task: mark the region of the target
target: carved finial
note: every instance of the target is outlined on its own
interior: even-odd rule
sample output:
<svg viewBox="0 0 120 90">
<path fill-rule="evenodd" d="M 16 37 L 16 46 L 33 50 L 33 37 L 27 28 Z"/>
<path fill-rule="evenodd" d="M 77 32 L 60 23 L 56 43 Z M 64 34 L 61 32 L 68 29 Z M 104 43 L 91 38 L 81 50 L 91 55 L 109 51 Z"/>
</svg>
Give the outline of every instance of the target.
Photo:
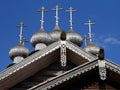
<svg viewBox="0 0 120 90">
<path fill-rule="evenodd" d="M 88 25 L 89 29 L 89 34 L 88 32 L 89 36 L 90 42 L 92 42 L 92 35 L 93 37 L 91 30 L 91 25 L 94 24 L 96 23 L 94 23 L 90 20 L 89 19 L 87 23 L 84 24 L 87 25 Z"/>
<path fill-rule="evenodd" d="M 100 60 L 104 60 L 104 49 L 102 48 L 100 48 L 98 55 L 98 59 Z"/>
<path fill-rule="evenodd" d="M 45 12 L 49 11 L 47 10 L 43 7 L 41 9 L 36 12 L 41 12 L 42 13 L 40 23 L 41 21 L 41 30 L 44 30 L 44 12 Z"/>
<path fill-rule="evenodd" d="M 67 10 L 66 11 L 70 13 L 70 22 L 69 20 L 70 24 L 70 31 L 74 30 L 73 29 L 73 24 L 72 17 L 72 13 L 76 11 L 77 10 L 75 10 L 71 7 Z"/>
<path fill-rule="evenodd" d="M 66 35 L 65 31 L 62 31 L 60 37 L 61 40 L 66 40 Z"/>
<path fill-rule="evenodd" d="M 59 27 L 58 21 L 59 23 L 58 19 L 59 21 L 58 11 L 62 9 L 63 8 L 60 8 L 57 4 L 56 7 L 53 9 L 51 9 L 56 11 L 56 17 L 55 15 L 56 21 L 56 26 Z"/>
<path fill-rule="evenodd" d="M 20 33 L 19 38 L 20 36 L 20 41 L 19 41 L 21 45 L 23 44 L 22 41 L 23 36 L 22 35 L 23 31 L 23 27 L 26 27 L 22 21 L 19 25 L 16 26 L 20 28 Z"/>
</svg>

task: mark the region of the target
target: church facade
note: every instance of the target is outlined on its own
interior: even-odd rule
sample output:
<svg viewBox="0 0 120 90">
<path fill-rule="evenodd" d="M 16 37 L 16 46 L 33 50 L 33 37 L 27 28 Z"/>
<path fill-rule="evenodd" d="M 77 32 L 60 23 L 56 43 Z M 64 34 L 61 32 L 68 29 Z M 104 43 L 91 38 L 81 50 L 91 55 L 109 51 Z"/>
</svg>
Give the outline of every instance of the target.
<svg viewBox="0 0 120 90">
<path fill-rule="evenodd" d="M 72 13 L 76 11 L 71 7 L 67 10 L 66 11 L 70 13 L 70 28 L 69 32 L 61 31 L 59 25 L 59 20 L 58 13 L 62 8 L 61 9 L 58 5 L 53 9 L 56 13 L 55 20 L 56 18 L 56 24 L 54 29 L 53 32 L 47 33 L 44 29 L 44 13 L 48 11 L 43 7 L 39 10 L 37 11 L 42 13 L 41 18 L 41 27 L 39 31 L 37 33 L 33 34 L 30 40 L 31 43 L 35 49 L 33 52 L 30 52 L 29 49 L 24 46 L 25 39 L 24 39 L 22 35 L 22 31 L 25 26 L 23 23 L 19 23 L 21 24 L 16 26 L 21 28 L 20 29 L 20 41 L 18 45 L 14 47 L 9 51 L 9 55 L 13 62 L 12 64 L 8 66 L 5 70 L 0 73 L 0 90 L 119 90 L 120 88 L 120 66 L 112 62 L 104 57 L 104 49 L 94 44 L 92 40 L 92 36 L 91 25 L 94 24 L 90 19 L 87 23 L 84 24 L 88 25 L 89 29 L 88 38 L 89 38 L 89 42 L 90 43 L 86 44 L 86 37 L 84 38 L 77 33 L 73 30 Z M 83 39 L 85 42 L 85 46 L 81 47 L 83 43 Z"/>
</svg>

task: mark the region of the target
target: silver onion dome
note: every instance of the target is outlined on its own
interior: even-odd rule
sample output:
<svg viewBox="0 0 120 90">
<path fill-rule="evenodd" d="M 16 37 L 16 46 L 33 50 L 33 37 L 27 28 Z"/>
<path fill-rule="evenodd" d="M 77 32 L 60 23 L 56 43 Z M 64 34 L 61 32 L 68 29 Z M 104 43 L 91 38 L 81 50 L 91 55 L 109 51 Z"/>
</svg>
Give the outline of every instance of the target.
<svg viewBox="0 0 120 90">
<path fill-rule="evenodd" d="M 39 43 L 43 43 L 47 45 L 49 45 L 51 42 L 51 38 L 49 34 L 47 33 L 42 29 L 40 31 L 36 33 L 32 36 L 30 41 L 35 48 L 35 45 Z"/>
<path fill-rule="evenodd" d="M 97 46 L 91 42 L 89 42 L 88 45 L 83 48 L 84 51 L 85 49 L 85 51 L 90 53 L 94 55 L 97 55 L 99 52 L 100 48 L 101 47 Z"/>
<path fill-rule="evenodd" d="M 55 26 L 54 30 L 52 31 L 54 32 L 49 33 L 52 39 L 52 42 L 54 42 L 58 40 L 60 40 L 61 31 L 60 30 L 59 26 Z"/>
<path fill-rule="evenodd" d="M 16 46 L 11 49 L 10 48 L 9 55 L 12 60 L 16 57 L 19 56 L 20 56 L 24 58 L 25 58 L 29 55 L 30 51 L 25 47 L 21 44 L 20 44 Z"/>
<path fill-rule="evenodd" d="M 67 40 L 68 40 L 79 46 L 81 46 L 83 42 L 81 41 L 83 40 L 81 36 L 72 30 L 71 29 L 68 33 L 67 31 Z"/>
</svg>

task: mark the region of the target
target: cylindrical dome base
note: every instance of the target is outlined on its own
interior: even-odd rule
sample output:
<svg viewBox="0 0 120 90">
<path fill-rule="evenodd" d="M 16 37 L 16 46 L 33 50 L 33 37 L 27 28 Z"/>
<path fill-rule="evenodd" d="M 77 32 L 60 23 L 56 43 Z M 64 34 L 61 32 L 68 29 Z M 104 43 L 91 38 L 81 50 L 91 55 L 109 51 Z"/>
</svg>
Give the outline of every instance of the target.
<svg viewBox="0 0 120 90">
<path fill-rule="evenodd" d="M 36 50 L 41 50 L 47 47 L 47 45 L 43 43 L 38 43 L 40 44 L 36 44 L 35 49 Z"/>
<path fill-rule="evenodd" d="M 24 61 L 24 58 L 20 56 L 18 56 L 14 58 L 13 63 L 18 63 L 22 61 L 23 59 Z"/>
</svg>

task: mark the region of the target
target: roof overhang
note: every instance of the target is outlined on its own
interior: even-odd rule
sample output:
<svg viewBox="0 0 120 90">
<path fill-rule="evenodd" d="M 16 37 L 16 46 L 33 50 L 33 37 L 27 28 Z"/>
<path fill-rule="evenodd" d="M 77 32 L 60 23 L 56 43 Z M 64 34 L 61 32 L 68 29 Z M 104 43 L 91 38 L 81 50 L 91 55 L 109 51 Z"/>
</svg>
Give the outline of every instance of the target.
<svg viewBox="0 0 120 90">
<path fill-rule="evenodd" d="M 79 47 L 75 45 L 69 41 L 58 41 L 50 45 L 41 51 L 39 51 L 31 55 L 26 58 L 21 62 L 10 67 L 6 69 L 2 72 L 0 74 L 0 86 L 1 90 L 2 88 L 6 89 L 11 87 L 24 80 L 37 72 L 42 69 L 46 67 L 52 63 L 56 60 L 59 60 L 60 58 L 60 48 L 62 44 L 65 44 L 67 49 L 67 58 L 73 62 L 74 63 L 78 65 L 80 65 L 86 62 L 90 62 L 95 60 L 98 58 L 86 52 Z"/>
<path fill-rule="evenodd" d="M 60 75 L 50 79 L 49 80 L 39 84 L 29 89 L 30 90 L 48 90 L 57 86 L 74 78 L 86 73 L 87 72 L 88 72 L 96 68 L 98 69 L 98 60 L 94 60 L 96 61 L 88 62 L 86 63 L 78 66 Z M 108 79 L 110 79 L 114 81 L 115 82 L 120 83 L 120 76 L 119 78 L 120 74 L 120 66 L 117 65 L 109 61 L 105 60 L 106 64 L 107 73 Z M 111 74 L 112 72 L 112 76 Z"/>
<path fill-rule="evenodd" d="M 13 86 L 27 78 L 34 74 L 40 70 L 46 67 L 52 63 L 56 60 L 60 59 L 59 58 L 59 54 L 60 56 L 59 52 L 60 42 L 55 42 L 57 43 L 52 44 L 43 50 L 41 51 L 39 51 L 26 58 L 26 59 L 21 62 L 10 67 L 6 69 L 2 72 L 0 74 L 0 86 L 1 90 L 3 89 L 4 90 L 9 88 Z"/>
</svg>

